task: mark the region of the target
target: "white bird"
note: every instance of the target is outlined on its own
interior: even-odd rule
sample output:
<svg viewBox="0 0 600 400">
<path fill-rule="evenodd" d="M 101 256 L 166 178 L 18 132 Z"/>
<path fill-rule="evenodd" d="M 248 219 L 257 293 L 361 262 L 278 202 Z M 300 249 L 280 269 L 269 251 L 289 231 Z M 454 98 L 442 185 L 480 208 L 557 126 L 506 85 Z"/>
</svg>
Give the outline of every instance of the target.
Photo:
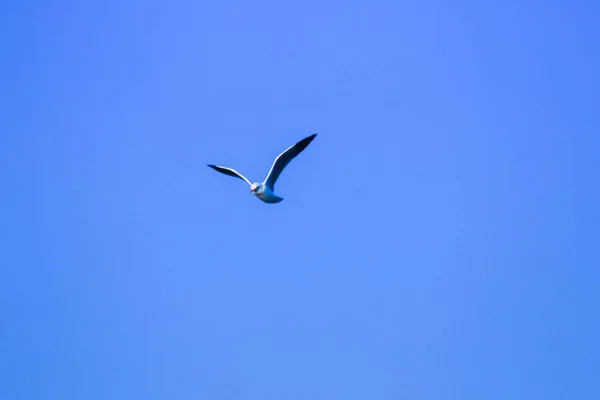
<svg viewBox="0 0 600 400">
<path fill-rule="evenodd" d="M 274 194 L 274 185 L 285 167 L 299 154 L 304 150 L 318 134 L 312 134 L 287 149 L 276 158 L 265 180 L 261 183 L 253 183 L 241 174 L 235 170 L 230 168 L 208 164 L 208 166 L 221 173 L 242 179 L 248 183 L 251 187 L 250 191 L 259 199 L 266 203 L 279 203 L 284 199 Z"/>
</svg>

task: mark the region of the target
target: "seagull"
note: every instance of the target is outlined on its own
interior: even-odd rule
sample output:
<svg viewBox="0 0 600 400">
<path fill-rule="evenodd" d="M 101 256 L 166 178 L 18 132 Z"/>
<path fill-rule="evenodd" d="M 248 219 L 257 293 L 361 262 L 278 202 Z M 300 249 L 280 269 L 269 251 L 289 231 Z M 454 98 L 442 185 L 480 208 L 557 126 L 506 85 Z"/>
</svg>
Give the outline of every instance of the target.
<svg viewBox="0 0 600 400">
<path fill-rule="evenodd" d="M 276 158 L 265 180 L 261 183 L 254 183 L 235 170 L 230 168 L 208 164 L 209 167 L 221 173 L 234 177 L 240 178 L 246 182 L 251 186 L 250 190 L 256 197 L 264 202 L 273 204 L 281 202 L 284 199 L 274 194 L 274 186 L 277 180 L 284 169 L 290 162 L 306 148 L 318 134 L 312 134 L 287 149 Z"/>
</svg>

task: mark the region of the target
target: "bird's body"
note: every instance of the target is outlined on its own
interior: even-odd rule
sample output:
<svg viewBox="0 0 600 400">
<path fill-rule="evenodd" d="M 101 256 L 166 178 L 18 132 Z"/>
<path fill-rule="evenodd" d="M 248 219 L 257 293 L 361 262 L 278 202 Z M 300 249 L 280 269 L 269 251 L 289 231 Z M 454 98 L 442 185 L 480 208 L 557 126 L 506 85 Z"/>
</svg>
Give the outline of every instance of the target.
<svg viewBox="0 0 600 400">
<path fill-rule="evenodd" d="M 276 158 L 265 180 L 261 183 L 252 183 L 245 177 L 238 172 L 230 168 L 212 165 L 207 165 L 217 171 L 230 176 L 239 178 L 247 182 L 251 187 L 251 192 L 259 199 L 266 203 L 272 204 L 281 202 L 284 199 L 274 194 L 274 185 L 284 168 L 299 154 L 304 150 L 318 134 L 313 134 L 292 146 L 287 149 Z"/>
<path fill-rule="evenodd" d="M 253 192 L 254 195 L 261 200 L 266 203 L 278 203 L 280 202 L 284 199 L 276 195 L 267 187 L 263 185 L 259 184 L 259 189 Z"/>
</svg>

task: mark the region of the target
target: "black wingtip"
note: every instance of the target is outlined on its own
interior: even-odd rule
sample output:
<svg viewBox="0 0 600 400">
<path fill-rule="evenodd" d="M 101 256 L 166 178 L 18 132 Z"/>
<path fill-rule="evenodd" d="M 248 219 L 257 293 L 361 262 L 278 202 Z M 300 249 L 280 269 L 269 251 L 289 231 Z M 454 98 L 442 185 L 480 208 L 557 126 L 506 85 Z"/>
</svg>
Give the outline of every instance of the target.
<svg viewBox="0 0 600 400">
<path fill-rule="evenodd" d="M 298 153 L 304 150 L 313 140 L 317 135 L 316 133 L 306 137 L 298 142 L 295 146 L 297 150 Z"/>
</svg>

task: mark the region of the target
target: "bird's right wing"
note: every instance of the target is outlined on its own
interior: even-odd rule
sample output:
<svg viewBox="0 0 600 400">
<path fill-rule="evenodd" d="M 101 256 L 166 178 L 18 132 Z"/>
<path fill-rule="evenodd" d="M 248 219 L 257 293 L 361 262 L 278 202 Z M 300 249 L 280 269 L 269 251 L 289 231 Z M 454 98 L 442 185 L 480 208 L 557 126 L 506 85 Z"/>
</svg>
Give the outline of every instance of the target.
<svg viewBox="0 0 600 400">
<path fill-rule="evenodd" d="M 233 169 L 220 166 L 211 165 L 209 164 L 208 166 L 213 169 L 219 172 L 230 176 L 235 177 L 242 179 L 248 183 L 251 186 L 251 182 L 245 177 L 235 170 Z"/>
</svg>

